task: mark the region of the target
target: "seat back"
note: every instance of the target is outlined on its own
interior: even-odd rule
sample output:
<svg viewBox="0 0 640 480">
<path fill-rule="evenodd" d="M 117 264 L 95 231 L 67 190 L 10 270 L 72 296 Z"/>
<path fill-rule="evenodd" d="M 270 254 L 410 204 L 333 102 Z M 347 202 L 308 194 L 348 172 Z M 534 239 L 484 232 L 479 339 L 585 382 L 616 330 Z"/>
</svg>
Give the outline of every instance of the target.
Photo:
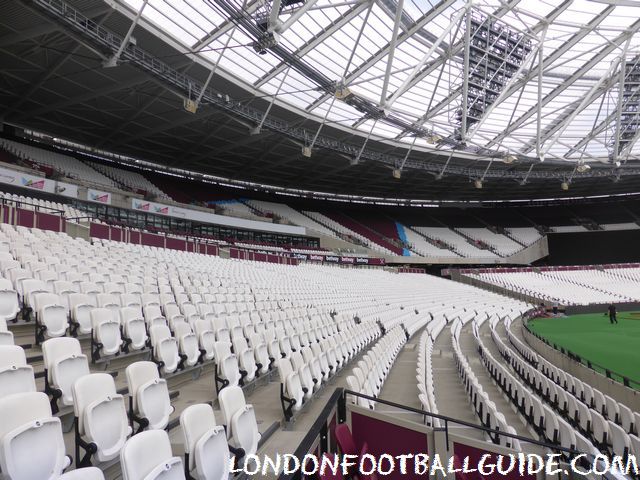
<svg viewBox="0 0 640 480">
<path fill-rule="evenodd" d="M 69 459 L 65 455 L 65 449 L 60 419 L 52 417 L 49 400 L 46 394 L 39 392 L 30 392 L 11 395 L 0 399 L 0 409 L 3 419 L 0 423 L 0 470 L 9 478 L 17 480 L 41 479 L 46 480 L 57 478 L 70 463 Z"/>
<path fill-rule="evenodd" d="M 199 478 L 210 480 L 227 480 L 229 472 L 229 452 L 224 427 L 216 425 L 213 409 L 208 404 L 198 404 L 185 408 L 180 417 L 180 423 L 182 427 L 185 453 L 189 455 L 189 462 L 188 467 L 189 471 L 196 470 Z"/>
<path fill-rule="evenodd" d="M 153 362 L 145 361 L 141 361 L 130 364 L 125 370 L 130 394 L 132 399 L 134 412 L 149 421 L 149 429 L 163 429 L 167 426 L 170 414 L 174 411 L 171 406 L 168 388 L 166 380 L 160 378 L 156 366 Z"/>
<path fill-rule="evenodd" d="M 164 430 L 149 430 L 136 435 L 126 442 L 120 453 L 121 466 L 124 480 L 152 480 L 156 479 L 169 480 L 184 480 L 185 476 L 181 459 L 173 456 L 168 435 Z"/>
<path fill-rule="evenodd" d="M 35 392 L 36 388 L 33 367 L 27 364 L 26 357 L 23 348 L 19 346 L 10 345 L 0 346 L 0 398 L 16 393 Z"/>
<path fill-rule="evenodd" d="M 73 404 L 72 386 L 77 379 L 90 373 L 87 357 L 82 352 L 80 343 L 76 338 L 64 337 L 62 338 L 53 338 L 45 341 L 42 345 L 43 356 L 45 368 L 47 369 L 48 379 L 51 386 L 60 390 L 62 394 L 61 400 L 65 405 L 69 405 Z"/>
</svg>

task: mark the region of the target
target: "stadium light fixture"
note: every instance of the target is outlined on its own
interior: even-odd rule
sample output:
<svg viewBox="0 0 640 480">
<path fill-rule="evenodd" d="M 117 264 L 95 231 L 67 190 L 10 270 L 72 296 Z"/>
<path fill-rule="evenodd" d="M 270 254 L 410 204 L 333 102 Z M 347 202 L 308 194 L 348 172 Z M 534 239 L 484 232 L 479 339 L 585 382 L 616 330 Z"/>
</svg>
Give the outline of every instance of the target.
<svg viewBox="0 0 640 480">
<path fill-rule="evenodd" d="M 584 164 L 580 164 L 576 167 L 576 171 L 580 173 L 584 173 L 588 172 L 591 168 L 588 164 L 586 164 L 582 163 Z"/>
<path fill-rule="evenodd" d="M 439 143 L 442 139 L 443 138 L 439 135 L 434 133 L 429 135 L 428 134 L 425 138 L 425 139 L 428 144 L 435 145 Z"/>
<path fill-rule="evenodd" d="M 482 189 L 483 187 L 483 181 L 481 179 L 478 179 L 474 180 L 474 185 L 476 189 Z"/>
<path fill-rule="evenodd" d="M 312 154 L 312 150 L 311 147 L 307 146 L 303 146 L 302 149 L 302 155 L 305 157 L 310 158 Z"/>
<path fill-rule="evenodd" d="M 401 172 L 403 172 L 399 169 L 393 169 L 392 174 L 393 178 L 396 179 L 401 179 Z"/>
<path fill-rule="evenodd" d="M 564 180 L 561 184 L 561 189 L 564 191 L 568 191 L 569 189 L 569 183 L 565 181 Z"/>
<path fill-rule="evenodd" d="M 517 161 L 517 157 L 515 155 L 511 154 L 506 154 L 502 159 L 503 163 L 507 164 L 511 164 Z"/>
</svg>

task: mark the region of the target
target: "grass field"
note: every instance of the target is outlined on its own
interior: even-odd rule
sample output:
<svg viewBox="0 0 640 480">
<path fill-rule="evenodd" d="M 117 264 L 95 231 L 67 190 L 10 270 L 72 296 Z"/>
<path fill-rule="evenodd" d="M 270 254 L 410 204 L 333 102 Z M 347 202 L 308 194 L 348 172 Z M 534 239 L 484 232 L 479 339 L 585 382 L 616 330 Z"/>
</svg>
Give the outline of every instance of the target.
<svg viewBox="0 0 640 480">
<path fill-rule="evenodd" d="M 640 314 L 636 312 L 619 312 L 618 317 L 618 324 L 610 324 L 609 318 L 602 313 L 577 315 L 564 318 L 543 318 L 531 320 L 529 324 L 531 330 L 540 335 L 559 347 L 564 347 L 582 358 L 583 362 L 589 361 L 636 381 L 640 383 Z"/>
</svg>

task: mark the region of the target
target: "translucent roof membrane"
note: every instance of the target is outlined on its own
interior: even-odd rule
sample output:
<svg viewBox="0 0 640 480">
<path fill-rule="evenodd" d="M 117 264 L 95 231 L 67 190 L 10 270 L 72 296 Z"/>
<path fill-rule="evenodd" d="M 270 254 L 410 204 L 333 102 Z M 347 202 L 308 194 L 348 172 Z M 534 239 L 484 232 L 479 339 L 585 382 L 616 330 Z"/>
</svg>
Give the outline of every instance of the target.
<svg viewBox="0 0 640 480">
<path fill-rule="evenodd" d="M 532 157 L 540 156 L 576 162 L 611 159 L 616 126 L 621 59 L 629 60 L 640 53 L 640 6 L 603 0 L 477 0 L 470 2 L 474 13 L 489 17 L 532 41 L 532 50 L 521 69 L 508 80 L 499 97 L 483 114 L 480 123 L 470 126 L 465 144 Z M 444 137 L 454 138 L 457 126 L 456 113 L 461 107 L 464 78 L 465 27 L 464 13 L 469 3 L 461 0 L 404 0 L 395 49 L 391 48 L 397 0 L 310 0 L 282 8 L 277 23 L 280 47 L 301 59 L 308 67 L 332 81 L 344 80 L 352 93 L 377 105 L 380 109 L 417 126 L 422 126 Z M 385 121 L 366 121 L 361 111 L 323 92 L 320 84 L 288 65 L 270 50 L 261 56 L 251 47 L 257 37 L 241 25 L 234 25 L 217 2 L 206 0 L 151 0 L 142 15 L 192 51 L 196 51 L 228 73 L 252 85 L 264 95 L 278 94 L 278 100 L 304 110 L 318 119 L 410 145 L 414 137 Z M 268 15 L 272 0 L 224 0 L 254 22 L 257 14 Z M 633 141 L 617 160 L 640 159 L 640 142 Z M 142 6 L 142 0 L 123 0 L 136 10 Z M 425 139 L 419 139 L 415 145 L 427 147 Z M 540 57 L 544 74 L 539 82 Z M 300 15 L 294 23 L 286 23 L 294 15 Z M 389 66 L 391 50 L 394 58 Z"/>
</svg>

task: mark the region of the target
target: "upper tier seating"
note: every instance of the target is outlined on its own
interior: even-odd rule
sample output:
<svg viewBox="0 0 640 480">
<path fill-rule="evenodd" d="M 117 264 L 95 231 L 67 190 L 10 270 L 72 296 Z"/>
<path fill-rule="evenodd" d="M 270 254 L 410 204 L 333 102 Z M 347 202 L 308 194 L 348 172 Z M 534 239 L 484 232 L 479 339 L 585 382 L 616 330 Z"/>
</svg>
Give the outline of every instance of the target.
<svg viewBox="0 0 640 480">
<path fill-rule="evenodd" d="M 413 251 L 424 257 L 437 257 L 456 258 L 460 258 L 460 255 L 448 249 L 437 246 L 427 240 L 415 231 L 409 228 L 405 228 L 405 233 Z"/>
<path fill-rule="evenodd" d="M 515 227 L 505 229 L 514 239 L 521 243 L 525 245 L 531 245 L 541 238 L 543 237 L 535 227 Z"/>
<path fill-rule="evenodd" d="M 47 150 L 16 142 L 0 138 L 0 146 L 8 150 L 19 157 L 27 159 L 35 163 L 45 165 L 52 168 L 67 177 L 75 180 L 108 187 L 118 188 L 117 183 L 78 160 L 72 157 Z"/>
<path fill-rule="evenodd" d="M 465 275 L 517 292 L 533 296 L 548 301 L 559 302 L 565 305 L 582 305 L 636 301 L 640 300 L 640 291 L 636 280 L 619 275 L 616 270 L 607 270 L 603 271 L 585 268 L 577 270 L 552 270 L 537 272 L 533 271 L 525 272 L 503 272 L 469 273 Z"/>
<path fill-rule="evenodd" d="M 247 200 L 247 204 L 266 215 L 267 214 L 275 215 L 295 225 L 299 225 L 319 233 L 332 237 L 336 237 L 336 233 L 330 229 L 317 222 L 285 204 L 255 200 Z"/>
<path fill-rule="evenodd" d="M 470 243 L 466 239 L 449 228 L 443 227 L 417 227 L 410 227 L 431 239 L 439 240 L 452 247 L 453 247 L 456 252 L 465 257 L 493 259 L 497 258 L 497 255 L 490 251 L 481 249 Z"/>
<path fill-rule="evenodd" d="M 160 200 L 170 200 L 169 196 L 148 180 L 141 174 L 136 172 L 117 168 L 112 166 L 93 162 L 86 162 L 90 167 L 99 172 L 112 179 L 116 182 L 124 186 L 131 191 L 140 193 L 143 192 L 149 193 L 155 196 Z"/>
<path fill-rule="evenodd" d="M 458 230 L 467 236 L 484 243 L 493 248 L 495 252 L 501 256 L 506 257 L 512 255 L 523 248 L 520 244 L 504 235 L 493 232 L 487 228 L 459 228 Z"/>
</svg>

